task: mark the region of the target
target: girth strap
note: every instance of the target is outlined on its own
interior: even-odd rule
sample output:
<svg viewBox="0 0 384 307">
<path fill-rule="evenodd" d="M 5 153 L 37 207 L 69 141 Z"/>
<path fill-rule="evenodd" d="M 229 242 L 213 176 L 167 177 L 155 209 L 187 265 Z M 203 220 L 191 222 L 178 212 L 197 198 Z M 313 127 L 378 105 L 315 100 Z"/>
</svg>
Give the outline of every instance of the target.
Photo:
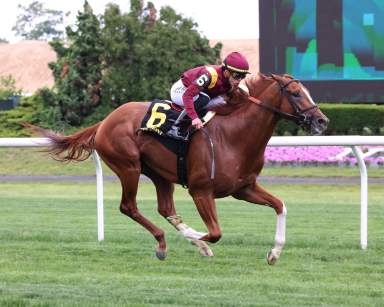
<svg viewBox="0 0 384 307">
<path fill-rule="evenodd" d="M 188 180 L 186 162 L 186 157 L 188 149 L 188 143 L 184 142 L 178 142 L 177 155 L 177 172 L 179 183 L 183 186 L 181 187 L 187 188 L 188 186 Z"/>
</svg>

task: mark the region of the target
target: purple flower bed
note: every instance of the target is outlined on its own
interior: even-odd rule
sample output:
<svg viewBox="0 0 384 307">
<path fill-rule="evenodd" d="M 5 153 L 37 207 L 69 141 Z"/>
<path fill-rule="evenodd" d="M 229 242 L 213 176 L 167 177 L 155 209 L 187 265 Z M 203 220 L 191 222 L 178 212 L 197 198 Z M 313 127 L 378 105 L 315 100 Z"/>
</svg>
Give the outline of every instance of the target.
<svg viewBox="0 0 384 307">
<path fill-rule="evenodd" d="M 352 166 L 357 164 L 357 161 L 353 154 L 343 155 L 339 159 L 337 156 L 345 151 L 349 147 L 335 146 L 299 146 L 297 147 L 267 147 L 265 154 L 265 160 L 267 164 L 274 165 L 321 165 Z M 384 166 L 384 151 L 371 156 L 364 158 L 367 165 L 374 166 Z M 370 149 L 377 148 L 383 148 L 381 147 L 361 147 L 364 154 Z"/>
</svg>

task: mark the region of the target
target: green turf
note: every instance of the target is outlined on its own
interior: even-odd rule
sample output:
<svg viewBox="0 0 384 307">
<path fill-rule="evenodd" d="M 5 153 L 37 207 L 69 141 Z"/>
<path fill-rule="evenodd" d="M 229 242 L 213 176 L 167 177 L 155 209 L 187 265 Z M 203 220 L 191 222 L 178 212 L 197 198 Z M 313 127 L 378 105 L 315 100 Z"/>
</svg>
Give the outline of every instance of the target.
<svg viewBox="0 0 384 307">
<path fill-rule="evenodd" d="M 384 233 L 383 226 L 384 192 L 381 186 L 369 186 L 369 235 L 368 250 L 362 251 L 359 246 L 359 186 L 317 186 L 313 185 L 265 186 L 272 192 L 284 200 L 288 208 L 287 227 L 287 245 L 278 263 L 273 267 L 266 265 L 265 254 L 272 245 L 276 219 L 272 209 L 245 203 L 228 198 L 218 201 L 218 211 L 223 234 L 221 241 L 211 247 L 216 257 L 204 258 L 164 220 L 157 213 L 153 187 L 148 184 L 141 184 L 138 198 L 140 207 L 147 216 L 166 231 L 169 251 L 167 260 L 161 262 L 154 257 L 155 241 L 143 228 L 119 213 L 120 187 L 115 183 L 105 183 L 105 242 L 97 243 L 95 196 L 95 183 L 2 183 L 0 188 L 0 306 L 204 306 L 382 306 L 384 299 L 383 279 L 384 269 Z M 177 189 L 175 197 L 178 211 L 189 225 L 202 231 L 204 227 L 191 200 L 184 190 Z"/>
<path fill-rule="evenodd" d="M 54 160 L 45 153 L 39 152 L 42 149 L 8 148 L 0 148 L 0 175 L 73 175 L 77 176 L 84 175 L 95 175 L 95 169 L 94 163 L 91 158 L 83 162 L 61 163 Z M 335 167 L 331 166 L 315 167 L 307 166 L 303 167 L 281 166 L 266 166 L 261 174 L 264 176 L 280 176 L 329 177 L 346 176 L 344 177 L 360 176 L 358 167 Z M 384 167 L 369 167 L 368 172 L 369 178 L 378 177 L 384 177 Z M 103 173 L 107 176 L 113 175 L 112 171 L 103 164 Z"/>
</svg>

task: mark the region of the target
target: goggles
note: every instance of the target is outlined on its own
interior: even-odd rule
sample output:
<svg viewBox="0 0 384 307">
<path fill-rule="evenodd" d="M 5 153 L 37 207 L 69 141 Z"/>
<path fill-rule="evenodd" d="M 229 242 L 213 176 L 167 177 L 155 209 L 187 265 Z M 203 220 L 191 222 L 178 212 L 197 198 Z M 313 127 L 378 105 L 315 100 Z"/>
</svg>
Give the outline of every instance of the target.
<svg viewBox="0 0 384 307">
<path fill-rule="evenodd" d="M 230 73 L 232 78 L 236 80 L 241 80 L 245 78 L 246 77 L 246 73 L 232 72 Z"/>
</svg>

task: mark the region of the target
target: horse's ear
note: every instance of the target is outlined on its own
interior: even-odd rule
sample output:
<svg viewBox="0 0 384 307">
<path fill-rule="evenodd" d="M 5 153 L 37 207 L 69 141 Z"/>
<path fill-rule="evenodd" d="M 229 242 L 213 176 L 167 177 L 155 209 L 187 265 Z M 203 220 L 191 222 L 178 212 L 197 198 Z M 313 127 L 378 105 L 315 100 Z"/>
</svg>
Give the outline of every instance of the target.
<svg viewBox="0 0 384 307">
<path fill-rule="evenodd" d="M 264 80 L 268 78 L 266 75 L 260 72 L 259 71 L 258 76 L 259 78 L 264 79 Z"/>
<path fill-rule="evenodd" d="M 246 78 L 244 81 L 245 84 L 248 89 L 249 92 L 249 89 L 252 83 L 251 84 L 251 80 L 255 79 L 253 78 L 255 77 L 251 78 Z"/>
<path fill-rule="evenodd" d="M 281 78 L 281 76 L 276 74 L 272 74 L 272 72 L 270 75 L 273 79 L 278 80 L 282 79 Z"/>
<path fill-rule="evenodd" d="M 294 77 L 288 74 L 284 74 L 283 77 L 290 79 L 294 79 Z"/>
</svg>

